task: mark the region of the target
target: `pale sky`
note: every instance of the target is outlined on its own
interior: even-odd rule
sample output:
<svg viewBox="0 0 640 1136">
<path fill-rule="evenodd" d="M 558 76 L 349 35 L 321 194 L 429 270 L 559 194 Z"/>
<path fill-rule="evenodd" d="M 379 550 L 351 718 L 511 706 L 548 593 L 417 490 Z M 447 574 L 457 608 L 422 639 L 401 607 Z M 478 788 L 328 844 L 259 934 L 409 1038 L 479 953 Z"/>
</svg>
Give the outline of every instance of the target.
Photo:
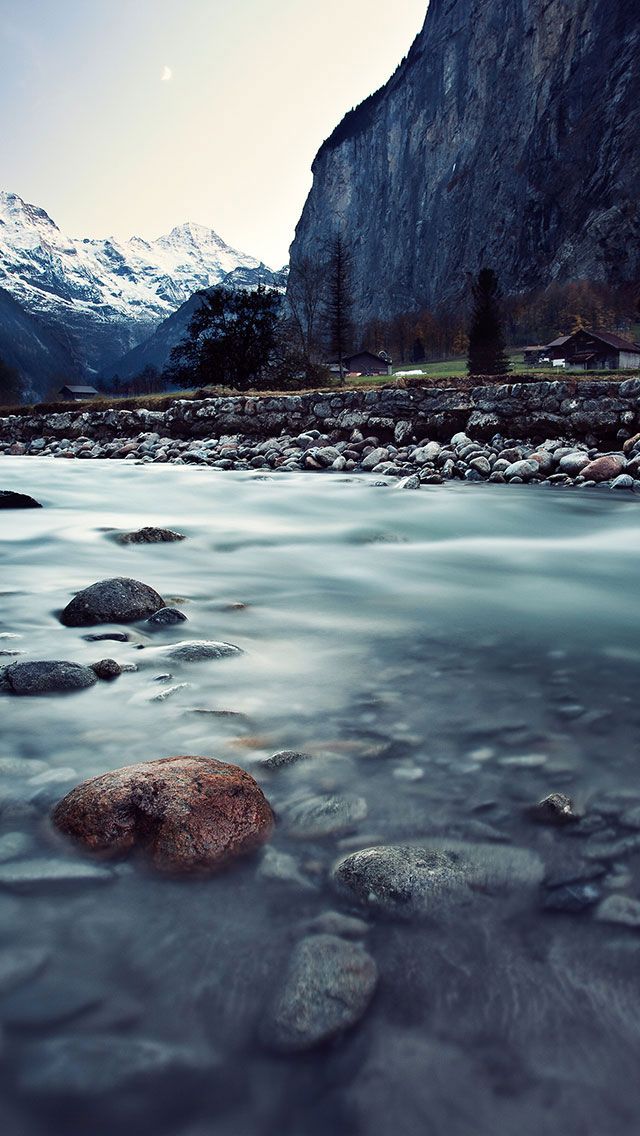
<svg viewBox="0 0 640 1136">
<path fill-rule="evenodd" d="M 320 145 L 347 111 L 384 83 L 408 50 L 424 20 L 428 0 L 193 0 L 0 0 L 0 186 L 46 209 L 63 230 L 73 236 L 157 237 L 185 220 L 213 227 L 229 243 L 277 268 L 288 260 L 288 248 L 311 181 L 310 165 Z"/>
</svg>

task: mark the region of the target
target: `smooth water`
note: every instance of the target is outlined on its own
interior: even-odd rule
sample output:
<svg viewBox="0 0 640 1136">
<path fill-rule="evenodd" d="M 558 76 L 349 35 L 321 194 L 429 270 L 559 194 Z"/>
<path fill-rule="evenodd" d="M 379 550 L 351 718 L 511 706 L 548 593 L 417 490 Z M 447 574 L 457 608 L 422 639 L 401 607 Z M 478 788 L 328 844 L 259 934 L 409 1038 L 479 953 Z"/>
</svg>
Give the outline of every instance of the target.
<svg viewBox="0 0 640 1136">
<path fill-rule="evenodd" d="M 327 910 L 356 913 L 327 883 L 335 858 L 361 846 L 442 836 L 484 843 L 491 856 L 510 844 L 536 850 L 555 879 L 594 863 L 593 848 L 632 834 L 619 817 L 640 801 L 640 617 L 637 606 L 639 500 L 609 493 L 459 485 L 405 492 L 366 477 L 257 475 L 155 465 L 2 458 L 0 487 L 34 494 L 44 510 L 0 512 L 0 650 L 20 650 L 21 657 L 135 663 L 139 670 L 75 695 L 27 698 L 0 695 L 0 835 L 24 834 L 18 857 L 82 860 L 48 824 L 48 808 L 78 781 L 107 769 L 173 754 L 212 755 L 244 766 L 258 777 L 279 818 L 272 847 L 295 858 L 293 879 L 270 878 L 257 856 L 205 882 L 159 879 L 137 862 L 121 865 L 112 883 L 0 889 L 0 991 L 3 955 L 42 948 L 43 964 L 29 980 L 0 997 L 5 1043 L 0 1069 L 0 1123 L 10 1136 L 272 1136 L 496 1136 L 636 1136 L 640 1126 L 640 932 L 634 928 L 542 909 L 543 888 L 512 895 L 491 894 L 418 925 L 372 919 L 366 943 L 380 970 L 380 987 L 364 1019 L 345 1037 L 307 1056 L 273 1056 L 261 1041 L 261 1025 L 287 958 L 309 919 Z M 129 643 L 86 643 L 87 629 L 64 629 L 56 615 L 75 591 L 112 574 L 132 576 L 151 585 L 188 616 L 189 623 L 154 631 L 132 626 Z M 190 1053 L 185 1067 L 132 1091 L 68 1090 L 69 1070 L 54 1068 L 44 1042 L 62 1037 L 107 1038 L 113 1055 L 122 1039 L 140 1038 Z M 321 839 L 297 838 L 288 819 L 291 804 L 326 792 L 364 797 L 368 815 Z M 570 793 L 579 807 L 606 819 L 592 833 L 532 825 L 525 807 L 555 790 Z M 182 639 L 231 641 L 246 652 L 237 658 L 168 666 L 156 648 Z M 605 852 L 598 888 L 606 894 L 640 895 L 636 851 Z M 121 546 L 112 534 L 151 524 L 179 529 L 188 539 L 176 544 Z M 259 761 L 281 749 L 308 750 L 314 760 L 268 774 Z"/>
</svg>

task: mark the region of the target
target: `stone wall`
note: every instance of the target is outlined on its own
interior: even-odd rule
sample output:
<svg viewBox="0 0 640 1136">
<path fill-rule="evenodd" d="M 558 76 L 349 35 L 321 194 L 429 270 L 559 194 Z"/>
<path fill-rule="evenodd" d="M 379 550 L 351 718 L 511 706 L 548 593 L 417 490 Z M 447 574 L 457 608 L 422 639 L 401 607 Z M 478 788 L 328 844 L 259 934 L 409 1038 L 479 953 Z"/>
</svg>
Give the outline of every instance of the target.
<svg viewBox="0 0 640 1136">
<path fill-rule="evenodd" d="M 0 418 L 0 440 L 4 442 L 28 442 L 36 438 L 73 440 L 81 437 L 106 441 L 152 431 L 175 438 L 207 438 L 238 434 L 260 439 L 312 429 L 348 437 L 354 427 L 383 441 L 407 442 L 414 438 L 448 439 L 459 429 L 478 439 L 487 439 L 498 433 L 512 437 L 539 439 L 557 437 L 608 442 L 640 431 L 640 376 L 621 381 L 595 380 L 530 381 L 463 389 L 412 386 L 257 397 L 239 396 L 193 400 L 177 399 L 169 409 L 158 411 L 144 409 L 66 410 L 60 412 Z"/>
</svg>

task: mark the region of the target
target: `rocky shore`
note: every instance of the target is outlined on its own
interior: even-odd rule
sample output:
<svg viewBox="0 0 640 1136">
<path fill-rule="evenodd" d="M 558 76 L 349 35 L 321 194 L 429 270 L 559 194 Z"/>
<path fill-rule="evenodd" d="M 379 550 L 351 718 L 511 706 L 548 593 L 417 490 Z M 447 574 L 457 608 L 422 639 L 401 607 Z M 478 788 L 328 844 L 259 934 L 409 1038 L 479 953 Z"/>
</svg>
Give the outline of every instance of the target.
<svg viewBox="0 0 640 1136">
<path fill-rule="evenodd" d="M 559 437 L 537 443 L 498 434 L 484 442 L 457 431 L 447 443 L 425 437 L 404 445 L 386 442 L 378 435 L 365 436 L 355 427 L 346 441 L 313 429 L 294 436 L 287 434 L 258 441 L 239 434 L 187 441 L 145 431 L 134 437 L 120 437 L 100 443 L 84 436 L 57 440 L 38 437 L 28 442 L 0 443 L 0 454 L 45 456 L 69 459 L 119 459 L 142 463 L 164 463 L 208 466 L 216 470 L 262 471 L 266 474 L 306 471 L 342 473 L 372 473 L 386 479 L 395 479 L 402 488 L 412 489 L 454 481 L 593 487 L 605 483 L 613 489 L 640 490 L 640 433 L 628 437 L 617 450 L 602 451 L 598 446 Z"/>
<path fill-rule="evenodd" d="M 590 485 L 606 482 L 617 488 L 633 489 L 638 483 L 640 470 L 640 377 L 622 381 L 588 380 L 521 382 L 464 389 L 414 386 L 280 396 L 178 399 L 167 409 L 66 410 L 59 413 L 14 415 L 0 419 L 0 455 L 33 455 L 69 459 L 117 459 L 138 462 L 206 465 L 218 470 L 366 472 L 392 479 L 409 488 L 452 480 Z"/>
</svg>

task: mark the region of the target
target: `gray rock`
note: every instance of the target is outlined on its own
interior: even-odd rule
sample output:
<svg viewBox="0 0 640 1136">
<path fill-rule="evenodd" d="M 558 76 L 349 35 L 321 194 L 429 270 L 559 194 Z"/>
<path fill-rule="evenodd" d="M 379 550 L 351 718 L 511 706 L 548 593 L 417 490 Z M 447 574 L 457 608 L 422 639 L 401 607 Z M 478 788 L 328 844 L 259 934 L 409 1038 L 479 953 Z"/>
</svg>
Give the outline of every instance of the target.
<svg viewBox="0 0 640 1136">
<path fill-rule="evenodd" d="M 34 1043 L 24 1051 L 18 1082 L 21 1091 L 37 1097 L 53 1098 L 106 1096 L 137 1087 L 156 1087 L 160 1089 L 175 1078 L 190 1074 L 204 1075 L 213 1071 L 219 1062 L 209 1050 L 195 1047 L 165 1044 L 154 1040 L 117 1035 L 80 1035 L 52 1038 Z"/>
<path fill-rule="evenodd" d="M 329 910 L 303 923 L 303 928 L 306 934 L 324 934 L 357 939 L 362 937 L 370 931 L 370 925 L 364 920 L 353 916 L 349 916 L 337 911 Z"/>
<path fill-rule="evenodd" d="M 302 751 L 293 751 L 286 750 L 280 751 L 261 761 L 260 768 L 273 769 L 285 767 L 304 761 L 312 759 L 312 755 Z"/>
<path fill-rule="evenodd" d="M 229 643 L 203 640 L 199 641 L 186 641 L 173 645 L 156 649 L 166 658 L 181 662 L 196 662 L 216 659 L 243 654 L 242 650 L 238 647 Z"/>
<path fill-rule="evenodd" d="M 372 471 L 380 463 L 384 461 L 388 458 L 388 450 L 380 447 L 375 449 L 362 460 L 361 467 L 364 471 Z"/>
<path fill-rule="evenodd" d="M 290 959 L 282 986 L 268 1014 L 262 1033 L 265 1042 L 278 1052 L 293 1053 L 309 1050 L 339 1035 L 356 1025 L 367 1009 L 377 985 L 377 970 L 375 962 L 362 946 L 329 934 L 318 934 L 304 939 L 296 945 Z"/>
<path fill-rule="evenodd" d="M 581 451 L 575 451 L 561 457 L 558 466 L 559 471 L 572 477 L 577 476 L 589 464 L 590 460 L 589 455 Z"/>
<path fill-rule="evenodd" d="M 116 879 L 111 869 L 95 864 L 80 861 L 42 857 L 0 865 L 0 885 L 19 892 L 35 891 L 41 888 L 50 889 L 54 887 L 72 887 L 77 885 L 107 883 Z"/>
<path fill-rule="evenodd" d="M 628 474 L 624 473 L 616 477 L 610 484 L 610 488 L 613 490 L 633 490 L 635 485 L 634 478 Z"/>
<path fill-rule="evenodd" d="M 306 890 L 315 890 L 315 885 L 306 877 L 301 872 L 295 859 L 292 855 L 277 850 L 272 847 L 268 847 L 264 850 L 257 873 L 260 878 L 296 885 Z"/>
<path fill-rule="evenodd" d="M 475 472 L 483 478 L 490 476 L 491 471 L 491 466 L 487 458 L 483 456 L 478 456 L 471 459 L 469 463 L 471 471 Z"/>
<path fill-rule="evenodd" d="M 100 581 L 79 592 L 70 602 L 61 614 L 60 619 L 65 626 L 88 626 L 100 623 L 121 622 L 127 623 L 145 619 L 166 605 L 163 599 L 154 589 L 143 583 L 127 577 L 118 577 Z"/>
<path fill-rule="evenodd" d="M 581 820 L 580 814 L 575 810 L 571 798 L 561 793 L 552 793 L 528 810 L 529 816 L 539 824 L 563 825 Z"/>
<path fill-rule="evenodd" d="M 322 795 L 305 796 L 290 803 L 284 811 L 284 820 L 288 832 L 298 838 L 318 838 L 350 831 L 367 816 L 367 804 L 363 798 L 354 794 L 328 794 Z"/>
<path fill-rule="evenodd" d="M 614 894 L 607 897 L 600 903 L 595 913 L 595 918 L 599 921 L 613 923 L 635 928 L 640 928 L 640 900 L 626 896 Z"/>
<path fill-rule="evenodd" d="M 180 611 L 176 608 L 172 607 L 163 607 L 153 614 L 147 621 L 149 624 L 161 626 L 172 625 L 187 621 L 187 617 Z"/>
<path fill-rule="evenodd" d="M 21 946 L 19 947 L 3 947 L 0 951 L 0 996 L 6 995 L 24 983 L 29 981 L 42 971 L 51 957 L 48 948 Z"/>
<path fill-rule="evenodd" d="M 543 900 L 543 907 L 545 911 L 577 914 L 587 910 L 598 902 L 601 897 L 601 889 L 591 882 L 577 882 L 550 889 Z"/>
<path fill-rule="evenodd" d="M 540 470 L 536 461 L 521 460 L 512 463 L 503 471 L 507 481 L 511 481 L 516 478 L 524 482 L 528 482 Z"/>
<path fill-rule="evenodd" d="M 34 841 L 28 834 L 20 831 L 14 831 L 3 834 L 0 838 L 0 863 L 5 863 L 26 856 L 30 855 L 34 847 Z"/>
<path fill-rule="evenodd" d="M 88 688 L 96 683 L 97 677 L 92 668 L 71 662 L 63 661 L 41 661 L 39 662 L 21 662 L 12 664 L 4 670 L 4 679 L 12 693 L 19 695 L 34 695 L 69 692 Z"/>
<path fill-rule="evenodd" d="M 184 535 L 171 530 L 149 526 L 138 530 L 126 533 L 118 534 L 116 539 L 119 543 L 126 544 L 157 543 L 181 541 L 185 539 Z"/>
<path fill-rule="evenodd" d="M 413 919 L 432 913 L 441 902 L 468 898 L 472 890 L 508 892 L 517 891 L 540 884 L 543 876 L 543 865 L 538 856 L 529 850 L 494 844 L 476 844 L 447 840 L 428 840 L 419 845 L 391 845 L 374 847 L 355 852 L 337 863 L 332 871 L 332 880 L 338 890 L 374 910 L 400 919 Z"/>
</svg>

